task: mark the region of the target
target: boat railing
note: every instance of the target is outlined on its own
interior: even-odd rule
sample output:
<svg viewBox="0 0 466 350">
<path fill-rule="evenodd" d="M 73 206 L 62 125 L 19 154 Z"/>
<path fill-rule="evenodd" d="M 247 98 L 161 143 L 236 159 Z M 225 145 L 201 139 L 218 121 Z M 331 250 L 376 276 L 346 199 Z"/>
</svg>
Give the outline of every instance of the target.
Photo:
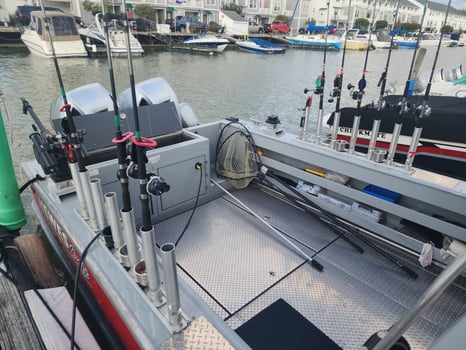
<svg viewBox="0 0 466 350">
<path fill-rule="evenodd" d="M 437 278 L 432 284 L 418 300 L 414 306 L 397 322 L 392 326 L 378 343 L 371 350 L 381 350 L 390 349 L 411 325 L 421 316 L 423 312 L 437 301 L 442 294 L 465 269 L 466 267 L 466 250 L 459 255 L 455 259 Z"/>
</svg>

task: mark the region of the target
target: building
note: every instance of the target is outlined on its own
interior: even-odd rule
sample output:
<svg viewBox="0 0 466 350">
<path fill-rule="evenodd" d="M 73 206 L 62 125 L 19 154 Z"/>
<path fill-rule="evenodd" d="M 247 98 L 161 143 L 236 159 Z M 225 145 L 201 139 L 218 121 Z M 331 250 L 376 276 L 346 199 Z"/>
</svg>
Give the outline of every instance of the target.
<svg viewBox="0 0 466 350">
<path fill-rule="evenodd" d="M 126 5 L 135 6 L 142 3 L 152 6 L 156 12 L 154 20 L 158 23 L 164 23 L 168 19 L 181 15 L 195 16 L 205 23 L 215 22 L 220 23 L 221 9 L 224 4 L 234 3 L 243 9 L 242 16 L 250 23 L 270 23 L 278 14 L 289 16 L 292 21 L 291 26 L 293 30 L 306 26 L 310 21 L 314 21 L 317 25 L 325 25 L 327 21 L 327 0 L 128 0 Z M 352 0 L 350 9 L 348 0 L 330 0 L 330 7 L 329 22 L 345 28 L 347 20 L 351 28 L 357 18 L 366 18 L 372 22 L 372 15 L 374 7 L 374 0 Z M 423 0 L 400 0 L 398 19 L 399 23 L 420 23 L 423 11 Z M 425 20 L 423 26 L 423 31 L 439 32 L 443 25 L 446 9 L 446 5 L 433 2 L 429 2 Z M 88 13 L 82 9 L 82 0 L 43 0 L 44 5 L 58 7 L 77 16 L 82 17 L 85 21 L 90 18 Z M 390 26 L 393 22 L 393 16 L 398 0 L 375 0 L 375 20 L 386 20 Z M 450 7 L 447 23 L 457 31 L 466 30 L 466 13 Z M 40 0 L 0 0 L 3 9 L 13 14 L 17 5 L 38 5 Z M 108 3 L 111 3 L 115 11 L 120 12 L 122 5 L 122 0 L 104 0 Z M 101 4 L 102 0 L 89 0 L 94 3 Z"/>
</svg>

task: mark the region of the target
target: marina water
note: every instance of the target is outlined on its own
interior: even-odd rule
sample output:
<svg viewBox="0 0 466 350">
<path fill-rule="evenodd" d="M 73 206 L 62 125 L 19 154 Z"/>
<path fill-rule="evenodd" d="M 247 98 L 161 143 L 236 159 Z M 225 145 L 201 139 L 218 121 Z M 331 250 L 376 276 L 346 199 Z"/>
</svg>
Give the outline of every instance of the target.
<svg viewBox="0 0 466 350">
<path fill-rule="evenodd" d="M 278 115 L 284 129 L 298 134 L 300 117 L 306 101 L 305 88 L 311 89 L 315 88 L 315 80 L 322 72 L 323 51 L 288 49 L 284 55 L 262 55 L 250 54 L 231 49 L 218 56 L 202 56 L 146 48 L 143 57 L 132 59 L 136 83 L 152 77 L 163 77 L 172 86 L 180 102 L 189 103 L 202 123 L 229 117 L 263 120 L 270 115 Z M 12 141 L 12 156 L 17 170 L 20 162 L 33 157 L 31 143 L 28 136 L 32 132 L 30 116 L 22 114 L 21 96 L 26 98 L 45 125 L 49 127 L 49 111 L 51 101 L 60 95 L 57 76 L 53 60 L 32 55 L 26 48 L 4 48 L 0 49 L 0 65 L 1 69 L 0 86 L 3 102 L 1 106 L 9 136 Z M 76 58 L 65 58 L 58 61 L 65 88 L 69 90 L 90 83 L 99 82 L 110 91 L 108 64 L 106 59 Z M 393 88 L 395 93 L 402 94 L 414 50 L 400 49 L 392 51 L 387 88 Z M 379 94 L 378 81 L 385 67 L 388 50 L 374 50 L 369 53 L 366 92 L 363 98 L 363 104 L 376 100 Z M 335 107 L 328 100 L 335 75 L 340 71 L 342 52 L 328 51 L 327 56 L 324 114 L 332 112 Z M 356 86 L 361 76 L 366 52 L 346 52 L 343 86 L 351 83 Z M 445 48 L 441 49 L 436 68 L 449 68 L 466 63 L 466 48 Z M 129 87 L 129 71 L 127 58 L 115 58 L 113 62 L 116 82 L 117 94 Z M 428 48 L 420 72 L 431 70 L 437 48 Z M 314 96 L 311 112 L 311 132 L 317 118 L 318 96 Z M 345 88 L 342 94 L 342 107 L 356 105 Z M 30 205 L 30 194 L 22 196 L 27 212 Z M 20 185 L 26 181 L 18 171 L 18 180 Z M 35 223 L 30 214 L 29 226 Z"/>
</svg>

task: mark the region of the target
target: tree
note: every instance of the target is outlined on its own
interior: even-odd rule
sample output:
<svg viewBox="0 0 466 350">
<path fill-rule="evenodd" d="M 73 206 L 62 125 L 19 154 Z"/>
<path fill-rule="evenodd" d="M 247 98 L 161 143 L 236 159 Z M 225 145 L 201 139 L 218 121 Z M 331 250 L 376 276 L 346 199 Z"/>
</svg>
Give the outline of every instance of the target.
<svg viewBox="0 0 466 350">
<path fill-rule="evenodd" d="M 242 14 L 242 8 L 234 3 L 227 3 L 229 4 L 225 4 L 222 6 L 222 10 L 233 11 L 239 13 L 237 14 Z"/>
<path fill-rule="evenodd" d="M 284 14 L 280 14 L 276 16 L 275 19 L 276 20 L 281 20 L 285 23 L 289 23 L 289 18 L 290 20 L 289 16 L 283 15 Z"/>
<path fill-rule="evenodd" d="M 384 20 L 379 20 L 377 21 L 376 21 L 375 25 L 375 29 L 382 29 L 387 28 L 388 24 L 388 22 Z"/>
<path fill-rule="evenodd" d="M 359 18 L 355 20 L 354 25 L 356 27 L 363 28 L 367 29 L 369 27 L 370 23 L 368 19 L 364 18 Z"/>
<path fill-rule="evenodd" d="M 411 32 L 419 30 L 420 26 L 420 24 L 416 23 L 401 23 L 400 25 L 400 29 L 405 30 Z"/>
<path fill-rule="evenodd" d="M 153 7 L 151 5 L 147 4 L 137 4 L 134 9 L 134 13 L 139 16 L 142 17 L 150 19 L 154 19 L 155 15 L 155 11 Z"/>
<path fill-rule="evenodd" d="M 94 15 L 102 12 L 102 7 L 98 4 L 91 3 L 89 0 L 84 0 L 82 4 L 84 10 L 85 10 L 92 13 Z"/>
<path fill-rule="evenodd" d="M 441 33 L 449 33 L 453 32 L 453 27 L 449 25 L 444 25 L 441 29 Z"/>
</svg>

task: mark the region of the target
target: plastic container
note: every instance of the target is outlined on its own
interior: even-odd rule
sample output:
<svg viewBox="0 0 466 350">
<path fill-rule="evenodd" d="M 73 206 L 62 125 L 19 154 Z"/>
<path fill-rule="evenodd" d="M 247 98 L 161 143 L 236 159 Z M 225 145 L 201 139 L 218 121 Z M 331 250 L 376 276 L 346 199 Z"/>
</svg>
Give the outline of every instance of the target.
<svg viewBox="0 0 466 350">
<path fill-rule="evenodd" d="M 363 190 L 363 192 L 387 201 L 394 203 L 398 203 L 401 197 L 401 194 L 395 192 L 390 190 L 385 189 L 381 187 L 374 185 L 367 185 Z"/>
</svg>

